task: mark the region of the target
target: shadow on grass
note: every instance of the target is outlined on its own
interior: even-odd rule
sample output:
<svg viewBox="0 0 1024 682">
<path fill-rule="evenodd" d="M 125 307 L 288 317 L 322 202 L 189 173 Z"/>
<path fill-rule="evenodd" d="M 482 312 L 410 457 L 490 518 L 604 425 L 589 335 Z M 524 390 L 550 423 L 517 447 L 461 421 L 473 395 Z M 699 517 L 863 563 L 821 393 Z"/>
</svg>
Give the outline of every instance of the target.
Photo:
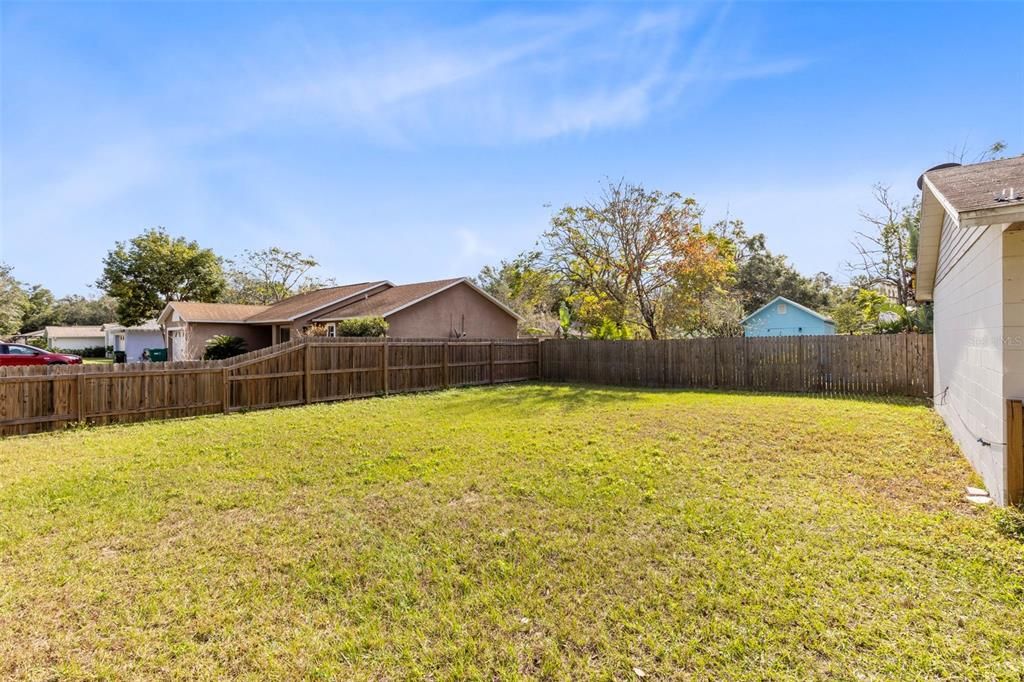
<svg viewBox="0 0 1024 682">
<path fill-rule="evenodd" d="M 704 394 L 710 396 L 731 396 L 757 398 L 793 398 L 906 406 L 926 406 L 931 403 L 927 397 L 913 397 L 893 395 L 851 394 L 739 390 L 698 387 L 656 387 L 618 386 L 602 384 L 566 383 L 539 381 L 510 384 L 485 388 L 474 398 L 474 403 L 496 406 L 503 404 L 528 404 L 545 405 L 558 404 L 572 408 L 582 408 L 606 403 L 641 400 L 643 395 L 660 394 Z M 514 386 L 521 390 L 508 390 Z"/>
</svg>

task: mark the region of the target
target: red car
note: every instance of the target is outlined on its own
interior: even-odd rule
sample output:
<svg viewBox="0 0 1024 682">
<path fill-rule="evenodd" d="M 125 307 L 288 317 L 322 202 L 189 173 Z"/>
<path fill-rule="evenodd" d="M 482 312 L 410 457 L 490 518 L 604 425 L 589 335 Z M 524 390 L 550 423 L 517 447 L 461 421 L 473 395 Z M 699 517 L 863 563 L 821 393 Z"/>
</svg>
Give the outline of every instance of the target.
<svg viewBox="0 0 1024 682">
<path fill-rule="evenodd" d="M 47 365 L 81 364 L 82 360 L 80 356 L 47 352 L 41 349 L 26 345 L 18 344 L 6 344 L 0 343 L 0 366 Z"/>
</svg>

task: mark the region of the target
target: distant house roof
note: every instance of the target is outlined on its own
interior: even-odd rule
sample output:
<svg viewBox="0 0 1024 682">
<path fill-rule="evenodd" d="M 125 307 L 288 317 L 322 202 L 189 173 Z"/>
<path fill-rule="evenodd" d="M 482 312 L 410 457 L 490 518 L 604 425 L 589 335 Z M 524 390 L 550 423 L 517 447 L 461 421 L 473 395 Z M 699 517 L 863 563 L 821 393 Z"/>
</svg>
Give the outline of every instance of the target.
<svg viewBox="0 0 1024 682">
<path fill-rule="evenodd" d="M 95 325 L 97 326 L 49 326 L 45 327 L 45 331 L 47 338 L 83 338 L 104 337 L 103 326 Z"/>
<path fill-rule="evenodd" d="M 780 302 L 785 303 L 805 312 L 829 324 L 835 324 L 832 319 L 796 302 L 782 296 L 777 296 L 769 302 L 742 319 L 740 323 L 743 324 L 767 310 L 772 306 Z"/>
<path fill-rule="evenodd" d="M 328 321 L 366 317 L 387 317 L 417 303 L 463 283 L 469 286 L 513 317 L 519 320 L 520 316 L 502 303 L 485 292 L 467 278 L 463 277 L 394 286 L 354 302 L 340 309 L 325 315 L 316 321 Z"/>
<path fill-rule="evenodd" d="M 287 322 L 337 304 L 353 296 L 390 283 L 385 281 L 376 281 L 351 284 L 321 289 L 293 296 L 285 299 L 268 307 L 262 312 L 251 315 L 246 321 L 253 323 Z"/>
<path fill-rule="evenodd" d="M 160 327 L 157 319 L 150 319 L 138 325 L 127 327 L 116 323 L 112 323 L 103 325 L 103 331 L 130 332 L 136 332 L 159 331 Z"/>
<path fill-rule="evenodd" d="M 176 312 L 183 320 L 190 322 L 219 322 L 223 323 L 236 322 L 244 322 L 250 317 L 266 310 L 269 306 L 238 304 L 190 302 L 183 301 L 173 301 L 168 303 L 158 318 L 158 323 L 163 323 L 172 311 Z"/>
<path fill-rule="evenodd" d="M 918 187 L 922 190 L 920 227 L 916 268 L 915 295 L 918 301 L 932 300 L 939 263 L 940 244 L 944 229 L 963 235 L 959 228 L 976 228 L 1024 221 L 1024 157 L 1013 158 L 967 165 L 944 164 L 924 172 L 918 180 Z"/>
<path fill-rule="evenodd" d="M 235 304 L 176 302 L 169 302 L 157 320 L 159 324 L 165 323 L 172 310 L 187 322 L 207 322 L 265 324 L 285 323 L 323 311 L 322 316 L 312 318 L 318 322 L 363 317 L 388 316 L 459 284 L 465 284 L 516 319 L 521 320 L 519 315 L 476 285 L 467 277 L 406 284 L 397 286 L 386 280 L 372 281 L 326 288 L 290 297 L 270 306 L 258 306 Z"/>
</svg>

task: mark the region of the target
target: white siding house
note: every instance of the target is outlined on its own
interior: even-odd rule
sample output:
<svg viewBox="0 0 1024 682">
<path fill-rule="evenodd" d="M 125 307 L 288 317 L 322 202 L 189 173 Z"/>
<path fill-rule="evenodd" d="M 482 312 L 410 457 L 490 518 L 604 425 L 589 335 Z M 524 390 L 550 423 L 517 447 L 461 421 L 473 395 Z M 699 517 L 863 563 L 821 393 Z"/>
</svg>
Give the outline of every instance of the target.
<svg viewBox="0 0 1024 682">
<path fill-rule="evenodd" d="M 934 302 L 935 407 L 998 504 L 1018 503 L 1024 494 L 1024 448 L 1011 447 L 1006 401 L 1024 398 L 1024 157 L 963 166 L 949 164 L 927 171 L 918 182 L 923 194 L 917 278 L 917 300 Z"/>
<path fill-rule="evenodd" d="M 46 339 L 50 347 L 58 350 L 77 351 L 93 348 L 101 348 L 105 346 L 105 336 L 101 326 L 47 326 L 44 331 Z"/>
<path fill-rule="evenodd" d="M 114 324 L 108 324 L 103 327 L 106 337 L 105 345 L 112 347 L 113 351 L 125 351 L 127 362 L 139 362 L 143 360 L 143 351 L 150 348 L 164 348 L 166 344 L 160 327 L 155 320 L 150 320 L 139 325 L 130 327 Z"/>
</svg>

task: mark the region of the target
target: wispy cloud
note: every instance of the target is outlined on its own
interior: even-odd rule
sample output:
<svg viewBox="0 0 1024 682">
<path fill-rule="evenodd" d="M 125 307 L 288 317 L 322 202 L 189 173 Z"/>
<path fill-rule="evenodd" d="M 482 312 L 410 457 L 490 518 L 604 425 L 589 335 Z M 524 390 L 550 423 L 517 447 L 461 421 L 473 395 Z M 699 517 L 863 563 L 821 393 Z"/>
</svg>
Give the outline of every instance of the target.
<svg viewBox="0 0 1024 682">
<path fill-rule="evenodd" d="M 385 143 L 404 144 L 449 142 L 490 144 L 535 140 L 641 124 L 653 114 L 673 106 L 693 87 L 703 87 L 705 92 L 738 80 L 783 76 L 806 67 L 805 59 L 741 59 L 745 50 L 725 39 L 727 9 L 706 12 L 696 8 L 678 8 L 629 16 L 618 7 L 542 16 L 499 15 L 461 28 L 395 32 L 364 46 L 341 45 L 324 36 L 302 33 L 300 51 L 290 60 L 261 65 L 229 95 L 236 113 L 229 125 L 278 125 L 284 121 L 356 132 Z"/>
<path fill-rule="evenodd" d="M 624 5 L 574 6 L 560 12 L 541 5 L 515 12 L 466 11 L 441 18 L 415 10 L 331 11 L 316 5 L 293 11 L 279 8 L 261 18 L 220 25 L 200 37 L 191 28 L 164 32 L 145 25 L 139 34 L 109 28 L 95 17 L 81 28 L 56 11 L 58 35 L 109 30 L 105 40 L 38 40 L 32 32 L 5 35 L 5 48 L 42 74 L 4 83 L 5 108 L 4 153 L 7 167 L 0 218 L 5 224 L 0 258 L 30 260 L 35 231 L 77 236 L 85 225 L 101 225 L 106 241 L 153 224 L 217 225 L 216 241 L 226 229 L 256 241 L 279 239 L 281 225 L 289 225 L 288 236 L 320 252 L 330 251 L 333 234 L 343 230 L 330 184 L 339 171 L 317 156 L 321 146 L 344 149 L 346 145 L 457 154 L 476 147 L 498 148 L 640 127 L 651 118 L 709 101 L 738 80 L 781 77 L 807 66 L 799 56 L 765 57 L 752 39 L 736 39 L 725 9 L 686 5 L 647 11 Z M 496 256 L 494 235 L 468 229 L 453 232 L 459 269 Z M 122 42 L 136 40 L 150 49 L 149 36 L 158 36 L 144 61 L 125 63 Z M 57 270 L 80 268 L 81 253 L 67 251 L 49 257 Z M 102 59 L 82 59 L 85 42 L 103 44 Z M 44 91 L 80 108 L 38 105 Z"/>
</svg>

